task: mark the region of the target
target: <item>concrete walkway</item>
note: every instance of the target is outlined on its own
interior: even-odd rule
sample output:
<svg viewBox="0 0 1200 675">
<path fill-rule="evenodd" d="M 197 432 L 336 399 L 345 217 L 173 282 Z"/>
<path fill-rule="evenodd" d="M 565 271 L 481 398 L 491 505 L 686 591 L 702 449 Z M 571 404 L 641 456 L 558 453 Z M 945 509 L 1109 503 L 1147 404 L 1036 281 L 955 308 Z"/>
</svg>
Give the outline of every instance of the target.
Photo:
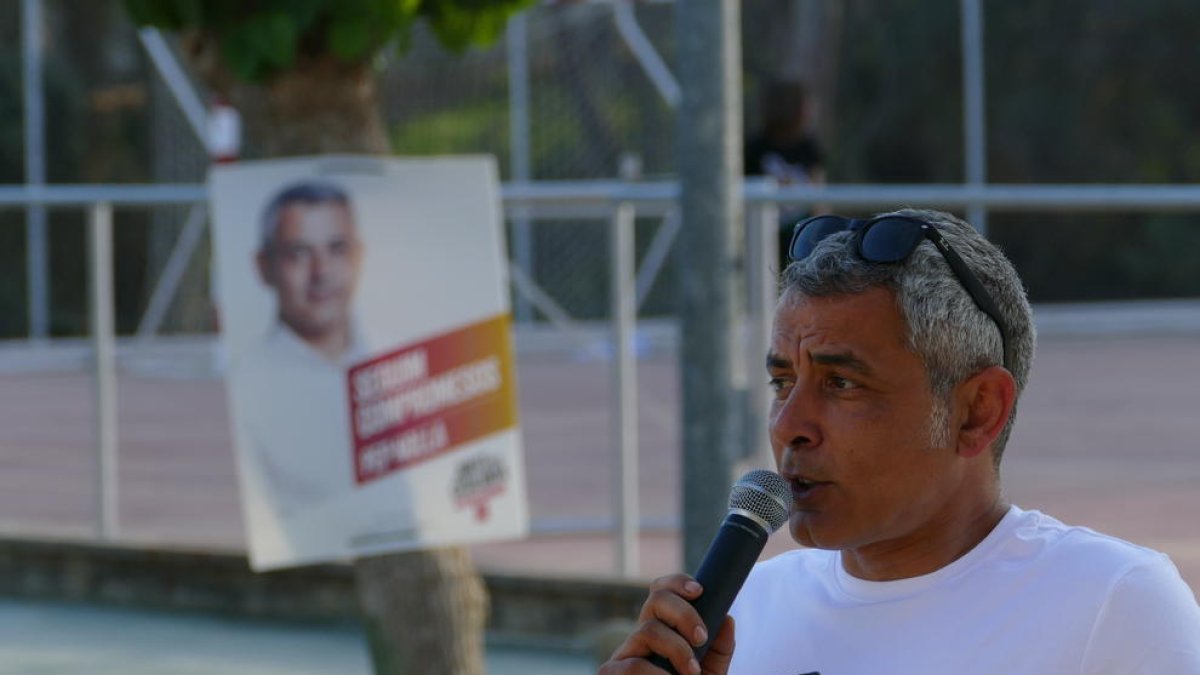
<svg viewBox="0 0 1200 675">
<path fill-rule="evenodd" d="M 52 603 L 0 600 L 0 675 L 369 675 L 370 669 L 364 638 L 354 626 L 329 624 L 294 624 Z M 495 647 L 487 649 L 488 675 L 584 675 L 595 671 L 587 657 Z"/>
</svg>

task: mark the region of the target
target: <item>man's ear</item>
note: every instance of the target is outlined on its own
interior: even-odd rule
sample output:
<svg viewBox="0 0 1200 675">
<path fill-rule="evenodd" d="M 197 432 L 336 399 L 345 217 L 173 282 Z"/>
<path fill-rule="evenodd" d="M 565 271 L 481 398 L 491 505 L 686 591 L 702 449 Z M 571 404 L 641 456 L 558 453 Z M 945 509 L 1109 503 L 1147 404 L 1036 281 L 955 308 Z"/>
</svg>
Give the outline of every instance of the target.
<svg viewBox="0 0 1200 675">
<path fill-rule="evenodd" d="M 968 458 L 975 457 L 987 450 L 1001 433 L 1008 421 L 1016 402 L 1016 386 L 1014 378 L 1005 368 L 993 366 L 981 371 L 965 381 L 957 388 L 955 398 L 960 407 L 959 425 L 956 431 L 956 450 L 959 455 Z"/>
</svg>

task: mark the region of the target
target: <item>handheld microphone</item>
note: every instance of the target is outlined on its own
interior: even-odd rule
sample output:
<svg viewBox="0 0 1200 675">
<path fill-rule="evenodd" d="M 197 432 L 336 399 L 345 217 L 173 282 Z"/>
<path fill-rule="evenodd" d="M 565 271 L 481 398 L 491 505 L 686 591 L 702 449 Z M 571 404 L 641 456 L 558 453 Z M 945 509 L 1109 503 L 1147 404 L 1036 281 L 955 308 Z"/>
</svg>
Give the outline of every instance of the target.
<svg viewBox="0 0 1200 675">
<path fill-rule="evenodd" d="M 747 472 L 734 484 L 729 497 L 729 510 L 695 574 L 695 578 L 703 588 L 702 594 L 691 603 L 699 613 L 710 639 L 694 650 L 696 660 L 701 661 L 721 626 L 736 596 L 762 551 L 770 535 L 788 520 L 792 498 L 790 484 L 775 472 L 760 469 Z M 678 675 L 667 659 L 654 654 L 649 661 L 673 675 Z"/>
</svg>

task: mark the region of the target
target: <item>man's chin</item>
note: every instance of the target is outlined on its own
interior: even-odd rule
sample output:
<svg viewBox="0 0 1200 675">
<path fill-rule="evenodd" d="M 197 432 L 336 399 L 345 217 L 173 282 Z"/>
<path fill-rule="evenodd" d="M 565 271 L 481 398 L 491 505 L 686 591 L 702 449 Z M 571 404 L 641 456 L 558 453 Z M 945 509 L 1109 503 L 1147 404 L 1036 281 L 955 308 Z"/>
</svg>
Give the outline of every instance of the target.
<svg viewBox="0 0 1200 675">
<path fill-rule="evenodd" d="M 843 548 L 843 543 L 842 539 L 827 522 L 822 522 L 822 518 L 816 515 L 807 513 L 793 513 L 789 522 L 790 534 L 795 542 L 807 548 L 812 548 L 833 550 Z"/>
<path fill-rule="evenodd" d="M 312 342 L 323 340 L 336 333 L 348 329 L 348 322 L 343 318 L 311 317 L 307 317 L 302 321 L 284 319 L 284 323 L 295 333 L 304 340 Z"/>
</svg>

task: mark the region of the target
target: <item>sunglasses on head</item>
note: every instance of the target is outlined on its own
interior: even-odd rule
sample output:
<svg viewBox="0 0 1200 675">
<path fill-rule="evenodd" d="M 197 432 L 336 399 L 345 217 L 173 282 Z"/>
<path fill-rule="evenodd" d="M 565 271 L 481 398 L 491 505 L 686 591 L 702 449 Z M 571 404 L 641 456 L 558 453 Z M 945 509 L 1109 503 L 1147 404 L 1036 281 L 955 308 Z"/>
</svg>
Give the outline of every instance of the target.
<svg viewBox="0 0 1200 675">
<path fill-rule="evenodd" d="M 867 219 L 853 219 L 832 215 L 821 215 L 804 219 L 796 224 L 788 250 L 789 261 L 803 260 L 811 254 L 821 240 L 834 233 L 844 231 L 854 232 L 854 249 L 863 260 L 874 263 L 897 263 L 907 259 L 923 239 L 928 239 L 938 249 L 957 278 L 978 307 L 993 320 L 1000 332 L 1004 354 L 1004 365 L 1008 364 L 1008 330 L 994 301 L 978 278 L 934 226 L 919 219 L 905 216 L 891 215 Z"/>
</svg>

